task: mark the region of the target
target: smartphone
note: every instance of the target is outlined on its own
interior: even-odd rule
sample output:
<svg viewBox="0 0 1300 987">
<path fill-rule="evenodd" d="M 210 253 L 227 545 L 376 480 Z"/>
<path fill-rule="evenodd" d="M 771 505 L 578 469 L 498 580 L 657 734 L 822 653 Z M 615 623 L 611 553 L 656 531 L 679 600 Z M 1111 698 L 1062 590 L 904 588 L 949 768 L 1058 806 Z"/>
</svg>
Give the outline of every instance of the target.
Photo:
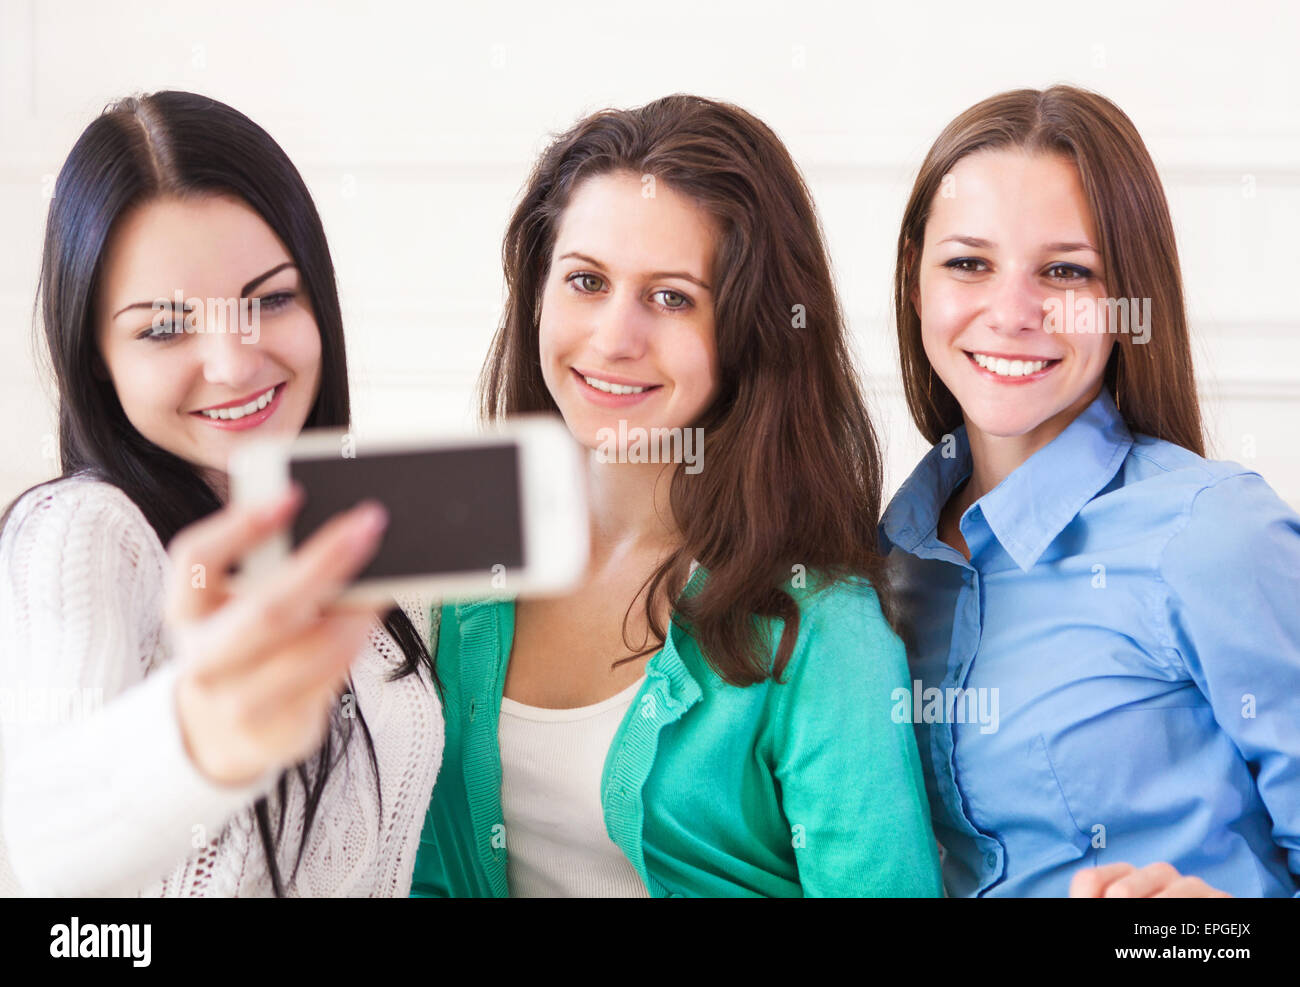
<svg viewBox="0 0 1300 987">
<path fill-rule="evenodd" d="M 487 431 L 361 438 L 346 430 L 307 430 L 291 442 L 261 440 L 236 450 L 229 467 L 232 501 L 263 504 L 298 482 L 306 495 L 290 529 L 266 541 L 243 559 L 235 584 L 244 590 L 267 578 L 326 520 L 370 497 L 383 503 L 390 518 L 375 557 L 338 599 L 342 602 L 379 603 L 397 593 L 425 593 L 449 599 L 560 594 L 578 584 L 589 558 L 589 530 L 583 452 L 559 417 L 529 414 Z"/>
</svg>

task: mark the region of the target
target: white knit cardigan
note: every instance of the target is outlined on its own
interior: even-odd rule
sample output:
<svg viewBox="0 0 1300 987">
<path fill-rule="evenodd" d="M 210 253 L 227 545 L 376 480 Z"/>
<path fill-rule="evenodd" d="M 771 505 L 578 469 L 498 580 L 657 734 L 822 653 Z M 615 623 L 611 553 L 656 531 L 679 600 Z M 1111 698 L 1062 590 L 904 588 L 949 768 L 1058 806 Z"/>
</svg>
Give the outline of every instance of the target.
<svg viewBox="0 0 1300 987">
<path fill-rule="evenodd" d="M 268 795 L 273 832 L 280 806 L 273 790 L 278 771 L 240 788 L 214 784 L 201 775 L 184 750 L 173 700 L 177 673 L 162 620 L 167 556 L 155 533 L 135 504 L 118 488 L 82 474 L 30 491 L 16 504 L 0 542 L 0 895 L 159 896 L 267 896 L 273 892 L 252 806 L 257 796 Z M 405 657 L 378 621 L 350 671 L 357 701 L 373 739 L 382 790 L 382 815 L 362 730 L 356 719 L 345 759 L 330 772 L 295 881 L 289 881 L 303 830 L 305 801 L 301 780 L 291 775 L 278 863 L 289 896 L 407 896 L 418 840 L 444 747 L 441 707 L 426 671 L 385 681 Z M 437 607 L 433 600 L 412 598 L 398 601 L 432 651 L 436 646 Z"/>
</svg>

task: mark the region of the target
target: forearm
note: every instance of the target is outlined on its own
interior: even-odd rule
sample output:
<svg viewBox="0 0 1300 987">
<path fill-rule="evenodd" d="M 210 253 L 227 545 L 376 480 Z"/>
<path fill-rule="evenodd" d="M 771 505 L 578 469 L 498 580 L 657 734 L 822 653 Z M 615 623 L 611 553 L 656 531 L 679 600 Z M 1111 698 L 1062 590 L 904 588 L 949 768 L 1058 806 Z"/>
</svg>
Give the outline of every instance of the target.
<svg viewBox="0 0 1300 987">
<path fill-rule="evenodd" d="M 34 731 L 7 731 L 2 806 L 4 831 L 14 873 L 25 893 L 47 896 L 132 894 L 162 877 L 196 850 L 214 838 L 231 814 L 250 804 L 271 785 L 274 772 L 238 789 L 220 786 L 203 778 L 186 753 L 175 711 L 174 690 L 178 668 L 167 665 L 87 717 Z"/>
</svg>

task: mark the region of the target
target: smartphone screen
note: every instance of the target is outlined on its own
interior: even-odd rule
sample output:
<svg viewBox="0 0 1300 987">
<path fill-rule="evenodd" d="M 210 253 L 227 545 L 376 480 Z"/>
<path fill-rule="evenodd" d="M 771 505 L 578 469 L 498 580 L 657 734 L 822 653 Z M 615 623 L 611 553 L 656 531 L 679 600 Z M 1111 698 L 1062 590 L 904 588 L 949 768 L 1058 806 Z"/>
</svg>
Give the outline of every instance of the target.
<svg viewBox="0 0 1300 987">
<path fill-rule="evenodd" d="M 369 497 L 380 501 L 388 510 L 389 522 L 377 554 L 358 579 L 389 578 L 430 574 L 490 573 L 497 564 L 513 570 L 525 566 L 521 505 L 519 448 L 512 443 L 447 448 L 434 451 L 368 454 L 352 458 L 333 457 L 290 461 L 290 476 L 304 487 L 305 498 L 291 531 L 294 549 L 332 516 Z"/>
</svg>

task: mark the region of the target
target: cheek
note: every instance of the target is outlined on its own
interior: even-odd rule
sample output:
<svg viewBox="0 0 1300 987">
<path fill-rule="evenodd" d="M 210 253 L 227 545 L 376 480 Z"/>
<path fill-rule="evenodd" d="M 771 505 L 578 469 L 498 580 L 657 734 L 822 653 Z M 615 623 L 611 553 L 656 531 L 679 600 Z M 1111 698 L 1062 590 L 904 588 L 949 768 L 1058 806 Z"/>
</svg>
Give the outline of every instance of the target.
<svg viewBox="0 0 1300 987">
<path fill-rule="evenodd" d="M 581 316 L 573 299 L 565 297 L 563 291 L 548 288 L 542 299 L 538 320 L 538 350 L 543 379 L 552 390 L 566 371 L 567 365 L 575 360 L 583 347 L 585 340 L 581 324 Z"/>
<path fill-rule="evenodd" d="M 701 410 L 712 398 L 718 383 L 716 344 L 712 324 L 692 326 L 693 331 L 678 335 L 671 346 L 666 348 L 659 356 L 660 363 L 672 376 L 681 394 Z"/>
<path fill-rule="evenodd" d="M 305 313 L 290 323 L 275 327 L 274 334 L 271 338 L 262 340 L 268 357 L 288 370 L 300 381 L 310 382 L 311 388 L 299 390 L 300 398 L 309 406 L 314 402 L 321 375 L 322 347 L 319 329 L 311 316 Z"/>
<path fill-rule="evenodd" d="M 322 349 L 319 328 L 311 317 L 305 316 L 295 322 L 286 336 L 285 356 L 291 367 L 302 374 L 319 369 Z"/>
<path fill-rule="evenodd" d="M 191 385 L 193 369 L 180 350 L 183 344 L 155 344 L 160 352 L 110 353 L 105 361 L 108 368 L 112 385 L 127 418 L 138 430 L 145 432 L 155 423 L 171 420 L 181 411 Z M 170 353 L 161 350 L 168 345 L 174 348 Z"/>
<path fill-rule="evenodd" d="M 962 290 L 963 286 L 940 282 L 933 282 L 923 287 L 921 295 L 922 333 L 927 343 L 943 344 L 958 336 L 969 320 L 967 313 L 975 304 L 969 293 Z"/>
<path fill-rule="evenodd" d="M 1087 368 L 1091 376 L 1099 378 L 1102 374 L 1114 343 L 1114 337 L 1104 333 L 1095 334 L 1078 334 L 1074 341 L 1074 352 L 1080 366 Z"/>
</svg>

